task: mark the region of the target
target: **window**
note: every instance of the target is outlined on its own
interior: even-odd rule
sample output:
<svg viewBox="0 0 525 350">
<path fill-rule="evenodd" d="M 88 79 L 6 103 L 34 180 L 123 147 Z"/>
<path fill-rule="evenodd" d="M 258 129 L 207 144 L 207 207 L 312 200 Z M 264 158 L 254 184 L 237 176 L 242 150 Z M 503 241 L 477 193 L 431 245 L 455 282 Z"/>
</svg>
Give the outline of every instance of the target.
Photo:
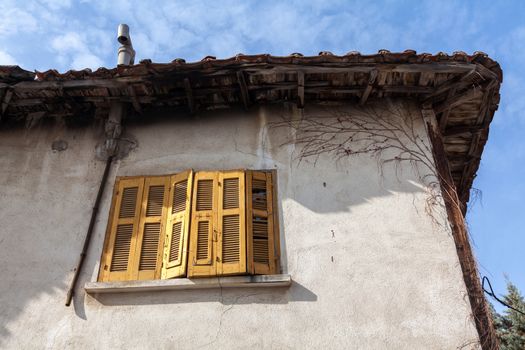
<svg viewBox="0 0 525 350">
<path fill-rule="evenodd" d="M 277 216 L 276 211 L 275 171 L 198 171 L 189 170 L 178 174 L 166 176 L 121 177 L 116 180 L 99 275 L 99 281 L 110 281 L 164 279 L 180 277 L 199 277 L 248 274 L 274 274 L 278 272 L 279 244 Z"/>
</svg>

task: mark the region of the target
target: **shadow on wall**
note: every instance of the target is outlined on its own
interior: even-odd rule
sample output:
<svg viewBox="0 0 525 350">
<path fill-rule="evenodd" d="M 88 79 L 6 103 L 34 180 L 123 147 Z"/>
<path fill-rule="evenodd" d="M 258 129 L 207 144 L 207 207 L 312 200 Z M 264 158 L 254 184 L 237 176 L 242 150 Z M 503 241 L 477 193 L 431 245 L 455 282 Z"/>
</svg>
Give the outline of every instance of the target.
<svg viewBox="0 0 525 350">
<path fill-rule="evenodd" d="M 0 281 L 0 348 L 4 348 L 8 338 L 10 348 L 23 348 L 22 342 L 32 338 L 35 344 L 42 344 L 42 335 L 35 331 L 43 324 L 55 324 L 62 320 L 65 296 L 71 272 L 78 257 L 81 242 L 86 230 L 96 186 L 93 179 L 98 178 L 103 165 L 93 160 L 93 154 L 87 154 L 86 150 L 93 148 L 100 129 L 95 127 L 69 128 L 60 123 L 46 122 L 30 130 L 20 127 L 0 129 L 0 151 L 5 156 L 0 156 Z M 62 140 L 68 147 L 58 149 L 52 145 L 57 140 Z"/>
<path fill-rule="evenodd" d="M 420 112 L 414 103 L 394 101 L 383 103 L 371 103 L 365 107 L 347 105 L 338 107 L 311 105 L 303 112 L 299 112 L 288 104 L 284 108 L 280 106 L 265 106 L 250 112 L 235 109 L 200 113 L 197 118 L 165 112 L 139 119 L 131 119 L 126 122 L 126 130 L 131 134 L 139 135 L 140 149 L 119 163 L 119 175 L 124 176 L 169 174 L 190 168 L 197 170 L 238 169 L 277 169 L 281 201 L 292 199 L 315 213 L 350 212 L 353 206 L 369 202 L 372 198 L 388 196 L 394 192 L 415 193 L 425 191 L 420 184 L 431 178 L 425 176 L 433 170 L 433 160 L 425 135 L 417 135 L 421 131 L 425 134 Z M 177 130 L 177 137 L 173 138 L 173 130 Z M 203 164 L 210 165 L 203 169 Z"/>
<path fill-rule="evenodd" d="M 86 303 L 98 302 L 106 306 L 137 305 L 182 304 L 212 302 L 219 302 L 224 305 L 255 304 L 284 304 L 297 301 L 313 302 L 317 301 L 317 295 L 300 284 L 293 281 L 291 287 L 251 288 L 234 288 L 212 289 L 204 289 L 196 291 L 179 291 L 175 292 L 171 291 L 148 293 L 124 293 L 89 295 L 86 296 Z"/>
<path fill-rule="evenodd" d="M 94 146 L 100 139 L 101 130 L 89 134 L 84 130 L 74 132 L 60 127 L 20 131 L 0 130 L 0 151 L 10 153 L 10 157 L 0 157 L 0 223 L 7 224 L 0 232 L 0 270 L 2 282 L 0 286 L 0 346 L 5 338 L 22 336 L 22 330 L 60 321 L 66 314 L 63 306 L 71 272 L 77 260 L 88 223 L 103 165 L 94 160 Z M 387 164 L 379 187 L 374 177 L 366 176 L 370 171 L 377 172 L 378 168 L 367 156 L 342 158 L 337 161 L 335 172 L 331 157 L 323 160 L 305 159 L 297 166 L 298 149 L 286 143 L 289 137 L 299 137 L 311 128 L 293 133 L 285 128 L 267 129 L 265 135 L 259 134 L 260 126 L 273 120 L 278 121 L 283 109 L 269 109 L 247 119 L 239 110 L 234 121 L 230 111 L 209 113 L 200 119 L 184 117 L 180 119 L 159 117 L 129 122 L 129 132 L 141 128 L 141 135 L 150 132 L 152 137 L 140 140 L 140 152 L 132 153 L 129 158 L 120 162 L 119 175 L 125 175 L 128 170 L 141 174 L 164 174 L 181 170 L 181 166 L 198 170 L 205 156 L 188 150 L 187 145 L 198 141 L 203 149 L 213 150 L 216 164 L 222 164 L 222 169 L 233 169 L 241 167 L 287 169 L 279 173 L 280 203 L 292 200 L 316 213 L 351 212 L 352 207 L 368 202 L 378 197 L 392 196 L 394 192 L 413 193 L 423 192 L 418 176 L 410 169 L 400 174 L 395 163 Z M 122 294 L 89 296 L 84 294 L 82 286 L 91 279 L 91 274 L 100 256 L 101 247 L 92 245 L 76 290 L 73 305 L 78 318 L 87 319 L 84 307 L 96 302 L 108 306 L 219 302 L 225 305 L 240 304 L 285 304 L 296 301 L 316 302 L 318 298 L 316 294 L 297 282 L 289 288 L 254 289 L 242 288 L 203 290 L 198 293 L 190 291 Z M 67 140 L 70 146 L 66 151 L 53 155 L 50 144 L 58 137 Z M 111 180 L 106 188 L 105 198 L 111 197 L 112 184 Z M 33 315 L 26 320 L 17 320 L 28 311 Z M 37 303 L 28 310 L 28 305 L 34 300 L 43 299 Z M 216 139 L 233 141 L 217 145 Z M 232 154 L 243 155 L 242 164 Z M 175 126 L 180 137 L 174 139 L 173 132 Z M 11 321 L 15 325 L 13 334 L 8 327 Z M 287 264 L 283 245 L 283 265 Z M 281 219 L 285 215 L 279 205 Z M 96 232 L 102 239 L 105 232 Z M 236 128 L 224 127 L 226 122 Z M 64 192 L 69 198 L 64 202 Z M 159 168 L 159 162 L 167 164 Z"/>
</svg>

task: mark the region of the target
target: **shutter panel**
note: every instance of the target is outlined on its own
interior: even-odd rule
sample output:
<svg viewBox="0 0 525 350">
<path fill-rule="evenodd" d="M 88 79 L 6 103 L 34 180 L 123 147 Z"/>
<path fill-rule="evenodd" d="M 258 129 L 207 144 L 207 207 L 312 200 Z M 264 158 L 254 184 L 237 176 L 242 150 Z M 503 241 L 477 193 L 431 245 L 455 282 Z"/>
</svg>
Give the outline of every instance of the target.
<svg viewBox="0 0 525 350">
<path fill-rule="evenodd" d="M 139 222 L 142 200 L 144 182 L 144 178 L 134 178 L 132 179 L 118 179 L 115 187 L 110 214 L 108 229 L 106 236 L 105 246 L 101 260 L 101 269 L 99 275 L 99 280 L 104 281 L 119 281 L 133 279 L 132 272 L 133 268 L 134 242 L 138 233 L 140 221 Z"/>
<path fill-rule="evenodd" d="M 273 208 L 275 204 L 272 177 L 272 173 L 259 171 L 248 171 L 246 178 L 247 235 L 248 257 L 248 271 L 253 274 L 275 274 L 277 270 L 277 262 L 276 241 L 275 228 L 276 220 Z"/>
<path fill-rule="evenodd" d="M 217 250 L 217 275 L 226 275 L 246 273 L 246 232 L 245 219 L 246 215 L 245 206 L 245 175 L 244 171 L 230 171 L 219 173 L 219 178 L 217 224 L 218 233 Z"/>
<path fill-rule="evenodd" d="M 194 185 L 191 216 L 190 235 L 190 243 L 188 269 L 188 277 L 209 276 L 216 275 L 216 259 L 214 243 L 216 239 L 216 221 L 218 193 L 218 172 L 197 172 L 194 177 Z"/>
<path fill-rule="evenodd" d="M 166 232 L 164 250 L 162 277 L 164 279 L 184 276 L 186 273 L 186 268 L 190 220 L 193 171 L 189 170 L 172 176 L 170 182 L 170 193 L 168 206 Z"/>
<path fill-rule="evenodd" d="M 165 231 L 165 223 L 169 195 L 169 181 L 170 177 L 146 177 L 144 187 L 139 229 L 136 240 L 132 241 L 132 249 L 135 253 L 134 256 L 132 278 L 138 280 L 148 280 L 160 278 Z"/>
</svg>

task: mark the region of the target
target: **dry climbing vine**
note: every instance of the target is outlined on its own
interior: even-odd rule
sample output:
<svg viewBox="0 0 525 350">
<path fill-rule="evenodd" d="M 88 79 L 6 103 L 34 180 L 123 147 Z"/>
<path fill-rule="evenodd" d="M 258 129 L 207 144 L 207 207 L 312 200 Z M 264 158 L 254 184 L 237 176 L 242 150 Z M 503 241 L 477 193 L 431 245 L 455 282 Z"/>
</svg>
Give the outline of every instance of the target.
<svg viewBox="0 0 525 350">
<path fill-rule="evenodd" d="M 401 164 L 406 163 L 410 164 L 419 181 L 424 185 L 428 193 L 426 211 L 433 218 L 434 208 L 441 203 L 438 176 L 434 165 L 432 151 L 423 137 L 417 131 L 425 128 L 421 114 L 410 110 L 410 104 L 389 102 L 384 104 L 367 106 L 357 109 L 350 109 L 331 106 L 314 115 L 309 115 L 300 119 L 284 119 L 270 124 L 270 128 L 286 127 L 292 130 L 292 137 L 286 142 L 295 144 L 298 148 L 297 157 L 299 161 L 311 159 L 315 164 L 321 155 L 328 155 L 336 161 L 356 155 L 369 155 L 377 159 L 380 176 L 383 176 L 385 165 L 394 164 L 396 177 L 399 173 Z"/>
</svg>

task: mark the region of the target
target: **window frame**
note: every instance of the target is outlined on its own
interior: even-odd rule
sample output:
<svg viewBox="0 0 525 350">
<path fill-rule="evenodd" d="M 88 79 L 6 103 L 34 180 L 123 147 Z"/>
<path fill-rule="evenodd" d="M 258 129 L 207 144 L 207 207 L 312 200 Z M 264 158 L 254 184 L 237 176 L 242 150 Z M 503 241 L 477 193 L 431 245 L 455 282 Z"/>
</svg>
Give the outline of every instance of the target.
<svg viewBox="0 0 525 350">
<path fill-rule="evenodd" d="M 219 177 L 224 178 L 224 174 L 235 172 L 242 172 L 244 189 L 240 194 L 246 204 L 240 214 L 244 219 L 244 227 L 240 232 L 241 237 L 244 237 L 244 255 L 240 262 L 245 266 L 244 271 L 227 274 L 222 274 L 217 270 L 213 273 L 196 276 L 190 276 L 190 252 L 192 241 L 193 210 L 197 183 L 195 179 L 198 174 L 205 171 L 196 171 L 190 170 L 190 175 L 188 183 L 192 187 L 188 192 L 192 195 L 188 200 L 190 205 L 187 238 L 182 248 L 185 252 L 181 258 L 183 262 L 183 273 L 175 278 L 216 277 L 271 274 L 276 275 L 280 273 L 280 259 L 281 253 L 279 215 L 278 202 L 277 173 L 275 169 L 254 170 L 242 169 L 240 170 L 216 170 L 212 171 Z M 270 250 L 273 246 L 274 254 L 273 261 L 269 262 L 269 268 L 263 273 L 253 271 L 253 261 L 249 259 L 248 242 L 249 234 L 247 226 L 248 216 L 248 193 L 247 179 L 250 172 L 265 172 L 271 179 L 270 184 L 271 192 L 267 192 L 268 199 L 271 199 L 272 212 L 271 216 L 272 220 L 273 240 Z M 159 244 L 167 238 L 167 226 L 170 221 L 168 211 L 171 207 L 166 207 L 166 202 L 170 202 L 173 189 L 173 177 L 182 174 L 181 173 L 161 175 L 145 175 L 119 176 L 115 178 L 106 230 L 101 254 L 99 270 L 97 277 L 98 282 L 137 281 L 142 279 L 129 276 L 113 279 L 107 272 L 112 259 L 110 246 L 114 241 L 113 236 L 117 234 L 112 232 L 116 226 L 116 211 L 120 209 L 119 205 L 122 194 L 119 195 L 119 189 L 123 189 L 123 182 L 134 180 L 142 181 L 142 192 L 138 197 L 141 203 L 136 203 L 136 207 L 140 208 L 139 212 L 135 212 L 135 221 L 140 221 L 140 217 L 143 216 L 142 211 L 146 210 L 147 189 L 145 183 L 154 179 L 169 178 L 168 187 L 165 191 L 169 197 L 164 199 L 162 225 L 161 234 L 164 236 L 159 238 Z M 166 259 L 166 247 L 164 242 L 157 255 L 157 266 L 160 262 L 160 272 L 155 274 L 153 279 L 148 278 L 145 280 L 161 280 L 172 279 L 173 277 L 165 278 L 163 264 Z M 135 230 L 137 237 L 133 237 L 135 243 L 144 232 L 138 231 L 144 228 L 139 224 Z M 131 248 L 129 254 L 128 269 L 131 260 L 140 259 L 140 253 L 131 254 Z M 220 210 L 215 209 L 214 216 Z"/>
</svg>

